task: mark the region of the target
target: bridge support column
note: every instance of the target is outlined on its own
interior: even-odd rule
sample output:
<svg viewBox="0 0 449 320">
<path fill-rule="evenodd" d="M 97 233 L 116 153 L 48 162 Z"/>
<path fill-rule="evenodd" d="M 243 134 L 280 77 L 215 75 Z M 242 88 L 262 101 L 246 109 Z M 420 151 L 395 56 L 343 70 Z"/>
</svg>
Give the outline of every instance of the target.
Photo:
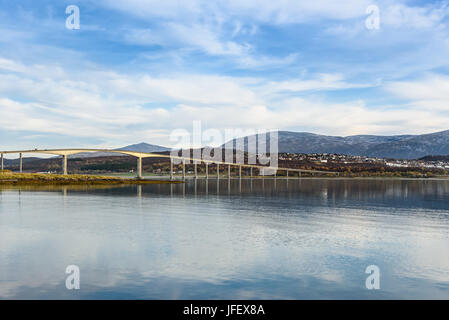
<svg viewBox="0 0 449 320">
<path fill-rule="evenodd" d="M 253 167 L 250 167 L 250 177 L 253 178 Z"/>
<path fill-rule="evenodd" d="M 1 153 L 1 170 L 4 170 L 4 155 L 5 154 Z"/>
<path fill-rule="evenodd" d="M 137 178 L 141 179 L 142 177 L 142 159 L 143 158 L 139 157 L 137 159 Z"/>
<path fill-rule="evenodd" d="M 19 172 L 22 173 L 23 166 L 22 163 L 22 153 L 20 153 L 19 156 Z"/>
<path fill-rule="evenodd" d="M 194 178 L 197 179 L 198 178 L 197 171 L 197 163 L 195 160 L 194 165 Z"/>
<path fill-rule="evenodd" d="M 170 158 L 170 179 L 172 182 L 173 178 L 173 160 L 174 159 Z"/>
<path fill-rule="evenodd" d="M 232 165 L 228 164 L 228 179 L 232 178 L 231 177 L 231 166 Z"/>
<path fill-rule="evenodd" d="M 182 178 L 184 182 L 186 178 L 186 171 L 185 164 L 185 160 L 182 160 Z"/>
<path fill-rule="evenodd" d="M 286 170 L 286 179 L 290 178 L 289 177 L 289 172 L 290 171 Z"/>
<path fill-rule="evenodd" d="M 205 172 L 206 178 L 207 180 L 209 176 L 208 173 L 208 164 L 209 163 L 205 162 Z"/>
<path fill-rule="evenodd" d="M 217 180 L 219 180 L 220 170 L 220 166 L 218 162 L 217 164 Z"/>
<path fill-rule="evenodd" d="M 68 171 L 67 170 L 67 155 L 63 155 L 62 161 L 63 173 L 65 175 L 67 175 Z"/>
<path fill-rule="evenodd" d="M 239 179 L 243 178 L 242 177 L 242 167 L 243 166 L 239 165 Z"/>
</svg>

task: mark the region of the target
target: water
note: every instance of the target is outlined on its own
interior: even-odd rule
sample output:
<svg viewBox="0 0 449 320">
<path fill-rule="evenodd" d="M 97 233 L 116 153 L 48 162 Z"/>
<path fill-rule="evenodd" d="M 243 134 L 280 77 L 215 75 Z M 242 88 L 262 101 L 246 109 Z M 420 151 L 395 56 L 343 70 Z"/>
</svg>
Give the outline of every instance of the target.
<svg viewBox="0 0 449 320">
<path fill-rule="evenodd" d="M 0 193 L 0 298 L 79 299 L 357 299 L 413 299 L 424 298 L 449 299 L 449 180 L 334 180 L 319 179 L 285 180 L 221 180 L 218 187 L 215 179 L 175 185 L 155 185 L 93 188 L 81 187 L 1 188 Z M 367 290 L 365 268 L 374 264 L 380 268 L 380 290 Z M 66 290 L 67 265 L 77 265 L 80 269 L 80 290 Z"/>
</svg>

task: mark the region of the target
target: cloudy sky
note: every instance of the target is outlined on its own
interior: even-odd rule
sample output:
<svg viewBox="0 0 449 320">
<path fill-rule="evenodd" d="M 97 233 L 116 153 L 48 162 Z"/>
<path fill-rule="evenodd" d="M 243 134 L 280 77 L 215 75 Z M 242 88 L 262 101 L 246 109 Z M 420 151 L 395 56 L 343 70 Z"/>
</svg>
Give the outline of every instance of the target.
<svg viewBox="0 0 449 320">
<path fill-rule="evenodd" d="M 449 1 L 361 0 L 225 0 L 86 0 L 82 1 L 0 0 L 0 149 L 59 147 L 116 147 L 143 141 L 170 146 L 169 135 L 175 129 L 192 130 L 192 122 L 201 120 L 203 128 L 281 129 L 334 135 L 427 133 L 449 129 Z M 80 29 L 66 29 L 66 8 L 74 4 L 80 9 Z M 373 4 L 379 9 L 379 28 L 373 28 L 373 11 L 366 10 Z"/>
</svg>

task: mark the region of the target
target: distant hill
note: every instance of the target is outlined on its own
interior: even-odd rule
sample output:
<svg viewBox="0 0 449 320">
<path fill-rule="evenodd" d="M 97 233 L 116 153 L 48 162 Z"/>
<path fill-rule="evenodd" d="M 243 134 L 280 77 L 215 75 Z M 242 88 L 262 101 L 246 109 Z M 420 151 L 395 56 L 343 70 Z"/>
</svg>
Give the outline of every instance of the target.
<svg viewBox="0 0 449 320">
<path fill-rule="evenodd" d="M 9 159 L 5 158 L 4 161 L 4 165 L 19 165 L 19 158 L 15 159 Z M 42 158 L 34 157 L 25 157 L 22 159 L 22 163 L 24 164 L 35 161 L 35 160 L 39 160 Z"/>
<path fill-rule="evenodd" d="M 162 146 L 145 143 L 138 143 L 140 144 L 135 144 L 116 149 L 113 150 L 143 152 L 150 153 L 154 152 L 159 153 L 157 152 L 162 152 L 171 151 L 171 149 Z M 120 156 L 127 156 L 124 154 L 115 153 L 107 152 L 84 152 L 68 156 L 70 159 L 79 158 L 92 158 L 97 157 Z M 19 158 L 13 159 L 6 159 L 5 157 L 4 162 L 5 165 L 19 165 Z M 23 157 L 23 163 L 32 162 L 36 160 L 40 160 L 44 158 L 34 157 Z M 61 156 L 57 156 L 53 158 L 58 158 Z"/>
<path fill-rule="evenodd" d="M 138 143 L 140 144 L 135 144 L 113 150 L 144 152 L 149 153 L 156 152 L 160 152 L 169 151 L 172 149 L 161 146 L 145 143 Z M 116 156 L 127 156 L 123 154 L 112 153 L 108 152 L 84 152 L 70 156 L 70 158 L 80 158 L 93 157 Z"/>
<path fill-rule="evenodd" d="M 418 135 L 397 135 L 389 136 L 367 135 L 357 135 L 344 137 L 340 136 L 329 136 L 303 132 L 278 131 L 278 151 L 280 152 L 313 154 L 314 153 L 330 153 L 384 158 L 401 159 L 419 159 L 428 156 L 449 156 L 449 130 L 445 131 L 428 134 Z M 167 152 L 172 150 L 162 146 L 145 143 L 139 143 L 120 148 L 114 150 L 124 150 L 140 152 Z M 83 153 L 70 156 L 70 158 L 100 157 L 103 156 L 120 156 L 120 154 L 99 152 Z M 245 151 L 247 151 L 247 141 L 248 137 L 245 137 Z M 24 161 L 32 161 L 35 159 L 29 158 L 24 158 Z M 5 160 L 5 164 L 16 160 Z M 260 136 L 253 136 L 257 140 Z M 229 147 L 226 143 L 223 147 Z M 235 140 L 233 140 L 235 148 Z"/>
<path fill-rule="evenodd" d="M 160 152 L 171 151 L 171 149 L 162 146 L 145 143 L 141 143 L 137 144 L 135 144 L 120 148 L 115 150 L 123 150 L 141 152 L 145 152 L 149 153 L 154 152 Z"/>
<path fill-rule="evenodd" d="M 343 137 L 339 136 L 329 136 L 303 132 L 278 131 L 278 146 L 279 152 L 300 153 L 331 153 L 385 158 L 404 159 L 417 159 L 429 155 L 449 155 L 449 130 L 435 133 L 419 135 L 402 135 L 388 136 L 366 135 L 359 135 Z M 245 137 L 245 150 L 247 150 L 247 137 Z"/>
<path fill-rule="evenodd" d="M 437 156 L 429 155 L 431 156 L 426 156 L 419 159 L 419 160 L 426 161 L 449 161 L 449 156 Z"/>
</svg>

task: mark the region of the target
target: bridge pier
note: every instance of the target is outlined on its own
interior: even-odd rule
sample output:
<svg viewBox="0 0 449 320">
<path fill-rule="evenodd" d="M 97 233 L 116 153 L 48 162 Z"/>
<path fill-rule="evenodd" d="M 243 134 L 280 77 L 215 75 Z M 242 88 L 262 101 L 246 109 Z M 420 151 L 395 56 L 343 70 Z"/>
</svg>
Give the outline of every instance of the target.
<svg viewBox="0 0 449 320">
<path fill-rule="evenodd" d="M 142 177 L 142 159 L 141 157 L 137 157 L 137 178 L 141 179 Z"/>
<path fill-rule="evenodd" d="M 22 153 L 20 153 L 19 156 L 19 172 L 22 173 L 22 167 L 23 169 L 22 160 Z"/>
<path fill-rule="evenodd" d="M 250 178 L 253 178 L 253 167 L 250 167 Z"/>
<path fill-rule="evenodd" d="M 174 159 L 170 158 L 170 179 L 172 182 L 173 178 L 173 160 Z"/>
<path fill-rule="evenodd" d="M 290 171 L 286 170 L 286 177 L 287 181 L 289 177 L 289 172 Z"/>
<path fill-rule="evenodd" d="M 194 161 L 194 178 L 197 179 L 198 178 L 197 171 L 197 163 L 198 162 Z"/>
<path fill-rule="evenodd" d="M 205 171 L 206 179 L 208 179 L 208 164 L 209 163 L 205 162 Z"/>
<path fill-rule="evenodd" d="M 239 165 L 239 179 L 243 178 L 242 177 L 242 167 L 243 166 Z"/>
<path fill-rule="evenodd" d="M 68 174 L 67 167 L 67 155 L 63 155 L 62 162 L 63 171 L 63 175 L 67 175 Z"/>
<path fill-rule="evenodd" d="M 4 168 L 4 155 L 5 154 L 1 153 L 1 169 L 3 172 Z"/>
<path fill-rule="evenodd" d="M 232 165 L 228 164 L 228 179 L 232 178 L 231 177 L 231 166 Z"/>
<path fill-rule="evenodd" d="M 185 165 L 185 161 L 183 158 L 182 163 L 182 178 L 184 182 L 186 178 L 186 170 Z"/>
<path fill-rule="evenodd" d="M 219 180 L 220 170 L 220 166 L 218 162 L 217 163 L 217 180 Z"/>
</svg>

